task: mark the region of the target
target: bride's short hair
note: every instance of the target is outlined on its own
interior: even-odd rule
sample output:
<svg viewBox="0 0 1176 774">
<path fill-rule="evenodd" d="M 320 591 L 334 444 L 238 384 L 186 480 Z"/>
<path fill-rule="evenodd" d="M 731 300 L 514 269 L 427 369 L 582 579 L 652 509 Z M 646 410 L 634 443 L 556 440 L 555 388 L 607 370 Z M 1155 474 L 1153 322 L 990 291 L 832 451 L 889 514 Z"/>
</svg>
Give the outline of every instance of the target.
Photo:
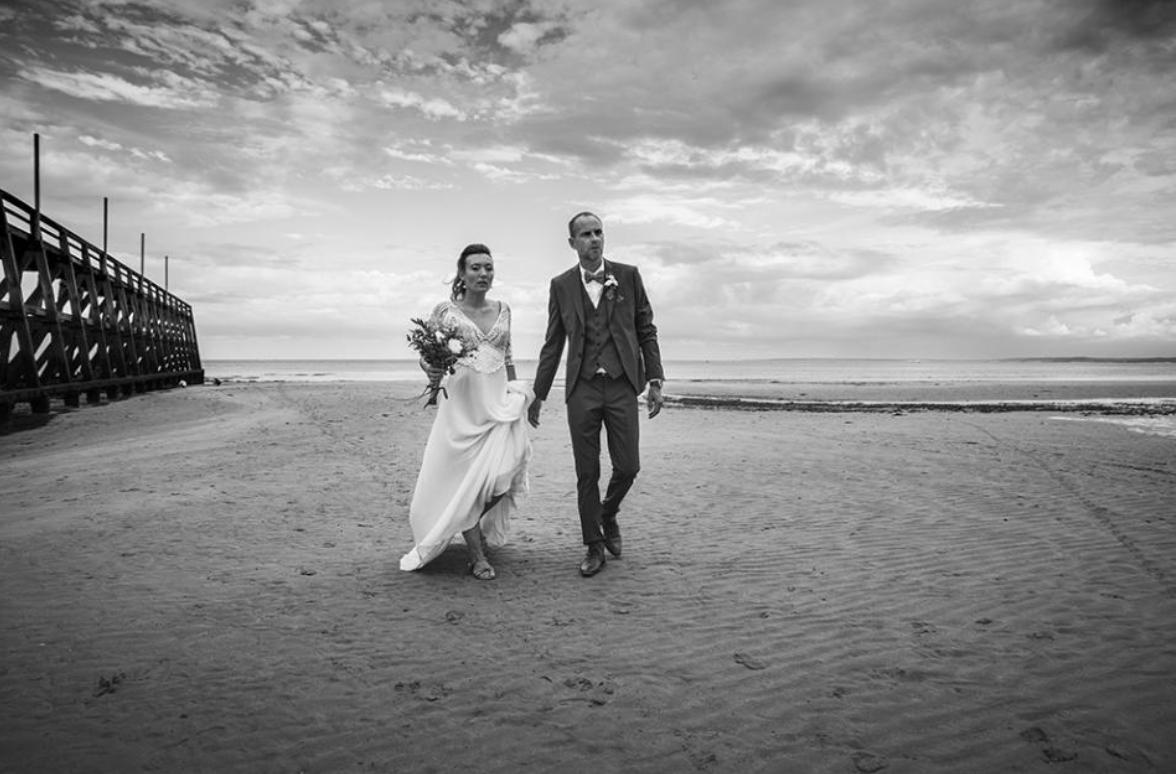
<svg viewBox="0 0 1176 774">
<path fill-rule="evenodd" d="M 493 257 L 490 250 L 486 245 L 479 243 L 473 243 L 466 246 L 461 252 L 457 261 L 457 268 L 456 275 L 451 284 L 451 296 L 453 300 L 458 300 L 464 296 L 466 291 L 466 287 L 462 276 L 465 271 L 467 258 L 471 255 L 484 254 L 488 256 Z"/>
</svg>

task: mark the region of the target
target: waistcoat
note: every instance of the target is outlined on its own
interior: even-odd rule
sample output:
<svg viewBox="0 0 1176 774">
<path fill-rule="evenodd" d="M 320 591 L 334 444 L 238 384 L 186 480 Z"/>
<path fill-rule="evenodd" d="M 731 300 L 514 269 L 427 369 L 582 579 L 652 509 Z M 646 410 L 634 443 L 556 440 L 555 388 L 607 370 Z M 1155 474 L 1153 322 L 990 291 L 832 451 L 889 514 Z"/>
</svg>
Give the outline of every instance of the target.
<svg viewBox="0 0 1176 774">
<path fill-rule="evenodd" d="M 585 337 L 583 355 L 579 377 L 585 379 L 591 379 L 596 372 L 603 367 L 611 378 L 617 378 L 623 375 L 623 369 L 618 351 L 608 324 L 608 312 L 606 305 L 610 303 L 602 296 L 599 304 L 594 308 L 586 291 L 581 285 L 581 301 L 584 307 Z"/>
</svg>

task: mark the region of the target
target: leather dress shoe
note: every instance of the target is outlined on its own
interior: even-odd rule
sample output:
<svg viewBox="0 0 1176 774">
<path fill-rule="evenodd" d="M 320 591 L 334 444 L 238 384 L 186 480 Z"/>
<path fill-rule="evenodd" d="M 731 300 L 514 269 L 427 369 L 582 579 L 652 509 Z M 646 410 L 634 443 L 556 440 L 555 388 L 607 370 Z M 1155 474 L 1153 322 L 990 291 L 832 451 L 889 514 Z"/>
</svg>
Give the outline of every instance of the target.
<svg viewBox="0 0 1176 774">
<path fill-rule="evenodd" d="M 603 539 L 604 547 L 615 557 L 620 557 L 622 552 L 622 537 L 617 522 L 606 522 L 603 526 Z"/>
<path fill-rule="evenodd" d="M 580 565 L 580 574 L 584 577 L 590 577 L 600 572 L 604 567 L 606 560 L 603 547 L 600 543 L 594 543 L 589 546 L 586 554 Z"/>
</svg>

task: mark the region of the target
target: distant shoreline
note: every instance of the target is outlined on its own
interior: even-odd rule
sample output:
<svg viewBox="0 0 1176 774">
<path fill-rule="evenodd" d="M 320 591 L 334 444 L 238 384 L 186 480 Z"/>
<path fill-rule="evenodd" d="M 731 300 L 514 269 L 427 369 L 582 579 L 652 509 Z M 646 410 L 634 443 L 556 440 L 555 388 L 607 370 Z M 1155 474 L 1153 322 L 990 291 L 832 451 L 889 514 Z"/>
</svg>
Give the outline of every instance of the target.
<svg viewBox="0 0 1176 774">
<path fill-rule="evenodd" d="M 666 357 L 662 362 L 667 382 L 676 386 L 708 383 L 824 385 L 883 384 L 907 385 L 926 384 L 1055 384 L 1092 382 L 1167 383 L 1176 388 L 1176 358 L 1126 359 L 1104 360 L 1085 358 L 982 360 L 932 360 L 805 358 L 718 360 L 682 360 Z M 206 379 L 261 381 L 416 381 L 422 375 L 415 359 L 375 359 L 293 360 L 206 360 L 204 366 Z M 537 361 L 527 358 L 514 359 L 520 379 L 532 379 L 537 369 Z"/>
<path fill-rule="evenodd" d="M 1068 363 L 1176 363 L 1176 356 L 1138 357 L 1052 356 L 990 358 L 878 357 L 797 357 L 704 358 L 674 358 L 666 362 L 693 364 L 721 364 L 787 362 L 834 362 L 838 361 L 908 363 L 926 362 L 935 363 L 1019 362 Z M 301 358 L 289 357 L 256 358 L 244 357 L 226 358 L 205 358 L 206 363 L 239 363 L 262 362 L 288 363 L 307 362 L 341 363 L 354 362 L 375 363 L 379 362 L 416 364 L 416 358 L 408 357 L 355 357 L 351 358 L 313 357 Z M 535 362 L 530 358 L 519 358 L 518 362 Z"/>
<path fill-rule="evenodd" d="M 665 388 L 667 396 L 683 405 L 702 405 L 780 410 L 919 410 L 998 411 L 1053 410 L 1063 411 L 1102 410 L 1130 413 L 1169 413 L 1169 407 L 1176 404 L 1176 382 L 1157 380 L 1134 381 L 1130 380 L 1041 381 L 971 380 L 792 382 L 773 380 L 700 380 L 682 382 L 668 381 Z"/>
<path fill-rule="evenodd" d="M 685 407 L 758 411 L 795 411 L 815 413 L 886 413 L 895 414 L 930 411 L 968 413 L 1033 412 L 1043 411 L 1065 413 L 1069 412 L 1140 416 L 1176 416 L 1176 399 L 1077 400 L 1055 401 L 1029 400 L 985 401 L 897 401 L 785 400 L 753 399 L 730 396 L 699 395 L 695 396 L 667 396 L 667 404 Z"/>
<path fill-rule="evenodd" d="M 1063 363 L 1176 363 L 1176 357 L 1115 358 L 1077 356 L 1073 357 L 1039 357 L 1005 358 L 999 359 L 1000 362 L 1040 362 Z"/>
</svg>

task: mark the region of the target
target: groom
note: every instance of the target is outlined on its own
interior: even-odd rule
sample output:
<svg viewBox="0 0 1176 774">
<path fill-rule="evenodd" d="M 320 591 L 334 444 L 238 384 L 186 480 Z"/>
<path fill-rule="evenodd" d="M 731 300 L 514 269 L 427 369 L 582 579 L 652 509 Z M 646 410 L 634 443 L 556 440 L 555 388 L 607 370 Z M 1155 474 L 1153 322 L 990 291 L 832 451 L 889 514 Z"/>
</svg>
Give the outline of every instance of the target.
<svg viewBox="0 0 1176 774">
<path fill-rule="evenodd" d="M 568 348 L 565 376 L 567 413 L 577 477 L 578 509 L 587 553 L 580 566 L 580 574 L 589 578 L 605 567 L 605 549 L 618 558 L 623 545 L 617 519 L 619 507 L 639 471 L 639 425 L 637 396 L 649 385 L 647 400 L 650 419 L 662 410 L 662 366 L 653 312 L 636 266 L 604 260 L 604 233 L 601 219 L 591 212 L 580 212 L 569 221 L 569 243 L 578 255 L 578 265 L 552 279 L 550 286 L 548 323 L 534 382 L 535 399 L 529 409 L 529 422 L 538 428 L 541 407 L 551 387 L 566 340 Z M 612 474 L 602 503 L 600 496 L 600 437 L 602 425 L 606 431 Z"/>
</svg>

